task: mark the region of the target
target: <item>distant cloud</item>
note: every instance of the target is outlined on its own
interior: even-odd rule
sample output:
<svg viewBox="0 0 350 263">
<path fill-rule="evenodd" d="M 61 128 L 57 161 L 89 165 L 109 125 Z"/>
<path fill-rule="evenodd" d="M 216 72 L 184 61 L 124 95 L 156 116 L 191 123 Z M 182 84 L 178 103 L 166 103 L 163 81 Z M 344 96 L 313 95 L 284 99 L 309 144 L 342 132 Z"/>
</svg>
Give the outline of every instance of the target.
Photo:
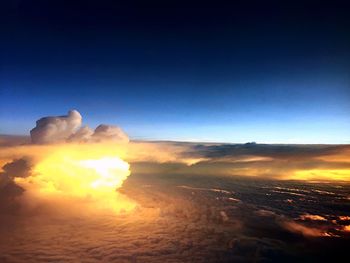
<svg viewBox="0 0 350 263">
<path fill-rule="evenodd" d="M 0 134 L 0 147 L 6 147 L 18 145 L 24 144 L 28 144 L 30 141 L 30 140 L 29 136 L 11 135 L 4 135 Z"/>
<path fill-rule="evenodd" d="M 317 228 L 304 226 L 304 225 L 297 223 L 293 221 L 284 221 L 283 223 L 282 221 L 282 226 L 286 228 L 285 229 L 291 232 L 300 234 L 306 237 L 317 237 L 328 236 L 329 234 Z"/>
<path fill-rule="evenodd" d="M 327 221 L 327 220 L 324 216 L 318 215 L 308 214 L 304 214 L 300 216 L 300 219 L 304 221 Z"/>
</svg>

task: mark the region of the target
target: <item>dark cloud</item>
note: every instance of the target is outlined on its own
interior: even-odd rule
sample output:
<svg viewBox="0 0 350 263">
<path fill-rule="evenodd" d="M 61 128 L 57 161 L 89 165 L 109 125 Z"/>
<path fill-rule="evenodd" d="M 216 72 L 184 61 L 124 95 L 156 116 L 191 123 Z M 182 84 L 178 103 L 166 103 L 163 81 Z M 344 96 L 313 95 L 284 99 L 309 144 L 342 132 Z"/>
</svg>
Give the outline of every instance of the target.
<svg viewBox="0 0 350 263">
<path fill-rule="evenodd" d="M 225 175 L 246 176 L 257 176 L 266 178 L 287 179 L 303 179 L 303 176 L 298 177 L 294 175 L 300 171 L 310 171 L 308 179 L 323 180 L 332 180 L 331 174 L 326 173 L 327 170 L 333 171 L 334 179 L 340 179 L 349 180 L 346 176 L 340 176 L 337 178 L 337 171 L 344 174 L 350 167 L 350 162 L 348 157 L 350 153 L 350 145 L 274 145 L 250 143 L 246 144 L 213 144 L 208 143 L 204 144 L 188 143 L 166 142 L 154 142 L 154 144 L 165 145 L 176 147 L 180 147 L 182 149 L 177 159 L 170 163 L 164 163 L 160 165 L 155 165 L 153 171 L 151 163 L 140 162 L 134 167 L 142 166 L 149 171 L 158 172 L 170 172 L 176 174 L 186 173 L 187 174 L 209 174 L 219 176 Z M 321 170 L 325 171 L 325 176 L 312 175 L 313 170 L 317 171 Z M 192 165 L 187 166 L 181 160 L 195 160 Z"/>
<path fill-rule="evenodd" d="M 16 160 L 12 160 L 14 161 L 5 164 L 2 168 L 4 172 L 4 175 L 8 176 L 12 178 L 17 177 L 25 177 L 30 175 L 31 167 L 30 162 L 26 159 L 18 159 Z"/>
<path fill-rule="evenodd" d="M 350 150 L 350 145 L 276 145 L 264 144 L 248 143 L 246 144 L 220 144 L 210 145 L 202 144 L 192 145 L 192 150 L 187 154 L 191 155 L 191 154 L 203 157 L 213 158 L 232 157 L 245 156 L 250 155 L 268 157 L 279 159 L 296 159 L 311 158 L 325 156 L 335 154 L 346 150 Z"/>
<path fill-rule="evenodd" d="M 12 209 L 16 202 L 15 198 L 23 193 L 24 189 L 17 185 L 14 180 L 17 177 L 26 177 L 31 175 L 31 166 L 30 162 L 26 159 L 17 159 L 12 161 L 5 164 L 2 168 L 3 172 L 0 172 L 0 212 L 5 210 Z"/>
</svg>

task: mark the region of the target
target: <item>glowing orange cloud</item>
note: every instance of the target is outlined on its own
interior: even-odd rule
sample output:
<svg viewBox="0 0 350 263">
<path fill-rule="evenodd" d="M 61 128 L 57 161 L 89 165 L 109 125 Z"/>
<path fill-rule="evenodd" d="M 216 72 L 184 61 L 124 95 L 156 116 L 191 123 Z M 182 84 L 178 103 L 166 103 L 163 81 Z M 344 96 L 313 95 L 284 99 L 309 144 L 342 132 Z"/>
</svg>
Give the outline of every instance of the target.
<svg viewBox="0 0 350 263">
<path fill-rule="evenodd" d="M 21 178 L 15 178 L 15 182 L 26 190 L 26 195 L 37 200 L 48 200 L 52 201 L 69 200 L 69 203 L 80 202 L 90 205 L 90 208 L 118 211 L 122 210 L 127 211 L 135 208 L 135 203 L 125 197 L 117 193 L 116 189 L 120 187 L 125 179 L 130 175 L 129 164 L 121 159 L 113 146 L 108 146 L 101 144 L 77 145 L 67 145 L 50 145 L 51 153 L 37 161 L 32 171 L 32 176 Z"/>
<path fill-rule="evenodd" d="M 328 233 L 316 228 L 304 226 L 304 225 L 291 221 L 287 221 L 282 224 L 285 228 L 291 232 L 297 233 L 302 235 L 306 237 L 317 237 L 328 236 L 331 234 L 328 234 Z"/>
<path fill-rule="evenodd" d="M 310 170 L 301 170 L 297 171 L 293 174 L 292 179 L 301 180 L 330 180 L 335 181 L 333 180 L 340 181 L 350 181 L 350 170 L 348 169 L 312 169 Z"/>
</svg>

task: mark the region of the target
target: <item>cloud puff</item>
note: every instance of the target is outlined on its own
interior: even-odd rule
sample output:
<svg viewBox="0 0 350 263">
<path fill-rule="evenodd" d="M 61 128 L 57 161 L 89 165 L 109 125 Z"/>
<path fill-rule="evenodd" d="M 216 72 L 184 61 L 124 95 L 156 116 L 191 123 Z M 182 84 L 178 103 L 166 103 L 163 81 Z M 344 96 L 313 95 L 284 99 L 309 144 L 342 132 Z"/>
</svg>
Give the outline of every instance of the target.
<svg viewBox="0 0 350 263">
<path fill-rule="evenodd" d="M 129 140 L 127 135 L 118 127 L 110 125 L 106 125 L 102 124 L 96 128 L 94 133 L 92 136 L 93 140 L 97 141 L 112 140 L 116 140 L 122 142 L 128 142 Z"/>
<path fill-rule="evenodd" d="M 80 113 L 75 110 L 68 111 L 68 115 L 53 117 L 46 117 L 39 119 L 36 123 L 36 127 L 30 131 L 32 142 L 38 144 L 52 143 L 64 140 L 68 138 L 78 130 L 82 123 L 82 117 Z"/>
<path fill-rule="evenodd" d="M 75 133 L 71 135 L 68 139 L 70 141 L 86 142 L 89 141 L 91 137 L 94 133 L 94 132 L 91 128 L 87 126 L 83 126 Z"/>
<path fill-rule="evenodd" d="M 77 110 L 70 110 L 66 116 L 46 117 L 39 119 L 36 123 L 36 127 L 30 131 L 32 143 L 37 144 L 45 144 L 59 142 L 96 142 L 111 141 L 123 143 L 129 141 L 127 134 L 123 132 L 121 128 L 111 125 L 101 124 L 94 130 L 87 126 L 81 127 L 82 123 L 82 116 Z"/>
<path fill-rule="evenodd" d="M 77 132 L 70 136 L 69 141 L 82 142 L 94 142 L 113 141 L 122 143 L 125 142 L 129 142 L 129 139 L 126 133 L 124 133 L 122 129 L 116 126 L 110 125 L 100 124 L 94 131 L 90 128 L 87 126 L 80 128 Z"/>
</svg>

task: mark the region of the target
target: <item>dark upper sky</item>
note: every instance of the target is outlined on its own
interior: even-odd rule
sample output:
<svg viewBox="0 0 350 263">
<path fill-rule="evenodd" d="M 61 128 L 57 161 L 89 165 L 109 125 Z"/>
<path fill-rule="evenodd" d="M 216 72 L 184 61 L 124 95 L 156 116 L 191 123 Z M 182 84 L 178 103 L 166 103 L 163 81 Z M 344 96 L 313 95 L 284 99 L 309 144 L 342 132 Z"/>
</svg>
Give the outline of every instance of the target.
<svg viewBox="0 0 350 263">
<path fill-rule="evenodd" d="M 350 3 L 331 1 L 324 3 L 317 1 L 230 1 L 230 4 L 217 2 L 143 1 L 27 1 L 10 1 L 1 7 L 0 114 L 0 133 L 26 134 L 40 116 L 63 114 L 73 107 L 82 113 L 86 124 L 93 126 L 103 122 L 122 126 L 132 138 L 243 142 L 350 143 Z"/>
</svg>

